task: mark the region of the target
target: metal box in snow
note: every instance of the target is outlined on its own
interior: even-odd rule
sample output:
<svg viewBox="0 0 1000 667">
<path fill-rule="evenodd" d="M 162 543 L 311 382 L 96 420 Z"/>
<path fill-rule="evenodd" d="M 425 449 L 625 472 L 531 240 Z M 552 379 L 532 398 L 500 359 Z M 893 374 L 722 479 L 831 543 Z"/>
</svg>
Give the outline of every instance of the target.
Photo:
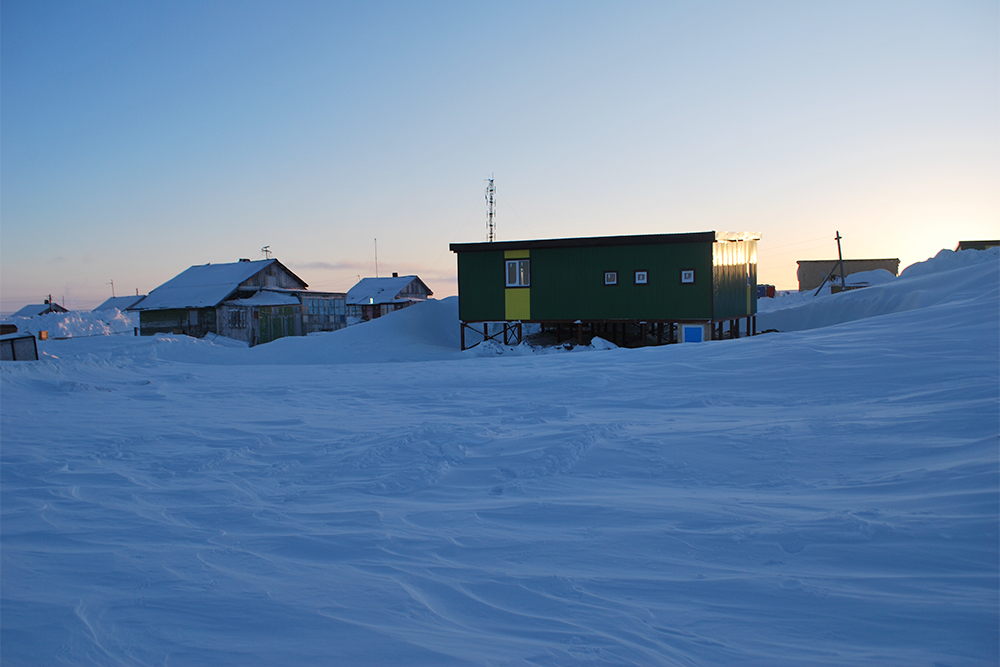
<svg viewBox="0 0 1000 667">
<path fill-rule="evenodd" d="M 0 336 L 0 360 L 11 361 L 38 360 L 37 346 L 35 336 L 29 333 L 17 333 Z"/>
</svg>

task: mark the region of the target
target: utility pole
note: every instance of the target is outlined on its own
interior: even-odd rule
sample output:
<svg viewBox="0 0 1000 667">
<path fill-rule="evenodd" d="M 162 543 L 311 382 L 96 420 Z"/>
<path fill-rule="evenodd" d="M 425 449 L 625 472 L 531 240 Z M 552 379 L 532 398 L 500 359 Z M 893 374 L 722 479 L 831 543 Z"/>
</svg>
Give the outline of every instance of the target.
<svg viewBox="0 0 1000 667">
<path fill-rule="evenodd" d="M 831 283 L 839 265 L 842 285 L 842 290 L 846 291 L 846 280 L 841 248 L 841 244 L 840 242 L 842 238 L 838 230 L 835 237 L 838 247 L 838 261 L 831 269 L 829 274 L 824 279 L 819 288 L 815 291 L 814 296 L 817 296 L 829 280 Z"/>
<path fill-rule="evenodd" d="M 488 207 L 488 242 L 492 243 L 496 240 L 495 227 L 495 188 L 493 175 L 487 181 L 486 195 L 485 195 Z"/>
<path fill-rule="evenodd" d="M 842 289 L 846 291 L 846 280 L 844 267 L 841 249 L 841 236 L 838 229 L 835 239 L 837 241 L 838 249 L 838 263 L 840 267 L 841 277 L 841 281 Z"/>
<path fill-rule="evenodd" d="M 116 295 L 115 294 L 114 287 L 113 278 L 110 282 L 112 293 L 113 299 Z"/>
</svg>

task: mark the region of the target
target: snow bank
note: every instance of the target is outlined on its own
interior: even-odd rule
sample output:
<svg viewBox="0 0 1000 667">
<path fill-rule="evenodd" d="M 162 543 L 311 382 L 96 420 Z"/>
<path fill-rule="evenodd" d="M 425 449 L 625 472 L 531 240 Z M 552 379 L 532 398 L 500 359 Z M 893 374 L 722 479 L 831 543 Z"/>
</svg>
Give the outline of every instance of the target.
<svg viewBox="0 0 1000 667">
<path fill-rule="evenodd" d="M 306 337 L 289 337 L 249 349 L 245 362 L 255 364 L 318 364 L 377 363 L 407 361 L 427 361 L 457 358 L 460 346 L 457 296 L 440 300 L 428 300 L 388 314 L 381 317 L 336 331 L 311 334 Z"/>
<path fill-rule="evenodd" d="M 868 286 L 882 284 L 895 280 L 896 276 L 890 271 L 883 269 L 874 269 L 876 270 L 865 271 L 849 274 L 846 278 L 846 282 L 848 286 L 857 286 L 861 285 Z"/>
<path fill-rule="evenodd" d="M 140 325 L 138 313 L 120 311 L 113 309 L 96 312 L 70 311 L 66 313 L 52 313 L 28 318 L 16 317 L 4 318 L 2 322 L 15 324 L 20 332 L 38 335 L 38 331 L 47 331 L 50 338 L 97 336 L 117 334 L 134 334 L 134 328 Z"/>
<path fill-rule="evenodd" d="M 992 248 L 984 251 L 968 250 L 957 253 L 944 249 L 933 258 L 909 267 L 897 278 L 861 289 L 813 297 L 811 292 L 799 292 L 771 299 L 758 300 L 757 330 L 795 331 L 818 328 L 866 318 L 936 305 L 978 294 L 981 289 L 993 289 L 1000 267 L 1000 249 Z"/>
</svg>

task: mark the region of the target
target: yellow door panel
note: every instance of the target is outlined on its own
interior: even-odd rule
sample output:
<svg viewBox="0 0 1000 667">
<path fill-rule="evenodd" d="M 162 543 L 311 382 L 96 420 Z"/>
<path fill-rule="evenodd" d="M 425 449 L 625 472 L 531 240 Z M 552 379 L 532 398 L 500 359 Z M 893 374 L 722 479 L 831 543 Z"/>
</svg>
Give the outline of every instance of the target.
<svg viewBox="0 0 1000 667">
<path fill-rule="evenodd" d="M 511 288 L 505 290 L 505 320 L 530 320 L 530 288 Z"/>
</svg>

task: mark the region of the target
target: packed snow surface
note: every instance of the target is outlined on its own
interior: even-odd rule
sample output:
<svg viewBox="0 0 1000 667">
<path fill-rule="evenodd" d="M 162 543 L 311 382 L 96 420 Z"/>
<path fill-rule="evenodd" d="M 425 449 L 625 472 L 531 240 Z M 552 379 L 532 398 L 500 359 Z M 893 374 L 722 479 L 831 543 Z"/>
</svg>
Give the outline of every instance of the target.
<svg viewBox="0 0 1000 667">
<path fill-rule="evenodd" d="M 105 336 L 38 342 L 43 361 L 1 364 L 0 447 L 0 656 L 4 665 L 612 665 L 996 665 L 1000 656 L 1000 376 L 1000 272 L 996 255 L 966 250 L 879 285 L 773 310 L 776 333 L 736 340 L 625 350 L 602 342 L 561 352 L 487 345 L 459 352 L 456 300 L 430 301 L 339 332 L 282 340 L 253 348 L 220 338 Z"/>
</svg>

